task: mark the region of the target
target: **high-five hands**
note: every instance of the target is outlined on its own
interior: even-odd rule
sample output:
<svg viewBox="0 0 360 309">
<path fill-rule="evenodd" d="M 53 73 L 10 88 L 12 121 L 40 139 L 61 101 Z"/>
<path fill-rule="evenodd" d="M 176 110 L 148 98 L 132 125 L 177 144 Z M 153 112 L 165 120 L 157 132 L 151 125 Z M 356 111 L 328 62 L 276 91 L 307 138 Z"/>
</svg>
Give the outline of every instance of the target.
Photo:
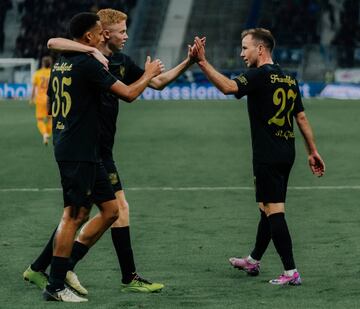
<svg viewBox="0 0 360 309">
<path fill-rule="evenodd" d="M 206 37 L 199 38 L 197 35 L 194 40 L 194 44 L 191 46 L 192 45 L 188 45 L 188 56 L 192 62 L 198 62 L 204 60 L 205 60 L 205 51 Z"/>
</svg>

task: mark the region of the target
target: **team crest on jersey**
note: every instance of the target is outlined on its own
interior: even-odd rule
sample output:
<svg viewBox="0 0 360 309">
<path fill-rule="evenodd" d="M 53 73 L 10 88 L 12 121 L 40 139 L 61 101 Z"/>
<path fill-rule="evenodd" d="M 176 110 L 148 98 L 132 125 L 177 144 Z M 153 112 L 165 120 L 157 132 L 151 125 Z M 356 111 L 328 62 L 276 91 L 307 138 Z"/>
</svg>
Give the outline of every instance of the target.
<svg viewBox="0 0 360 309">
<path fill-rule="evenodd" d="M 119 73 L 122 79 L 124 78 L 125 74 L 125 67 L 121 65 L 119 69 Z"/>
<path fill-rule="evenodd" d="M 241 82 L 239 83 L 241 83 L 245 85 L 249 84 L 248 83 L 248 81 L 244 75 L 241 75 L 236 78 Z"/>
<path fill-rule="evenodd" d="M 110 173 L 109 175 L 109 179 L 112 185 L 114 185 L 118 183 L 118 178 L 117 173 Z"/>
</svg>

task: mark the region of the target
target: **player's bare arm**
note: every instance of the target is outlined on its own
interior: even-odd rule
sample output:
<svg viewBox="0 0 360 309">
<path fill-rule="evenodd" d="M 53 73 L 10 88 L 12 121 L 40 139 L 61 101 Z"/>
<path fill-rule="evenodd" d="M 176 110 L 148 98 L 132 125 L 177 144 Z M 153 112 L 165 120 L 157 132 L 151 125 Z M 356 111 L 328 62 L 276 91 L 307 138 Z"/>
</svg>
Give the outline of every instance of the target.
<svg viewBox="0 0 360 309">
<path fill-rule="evenodd" d="M 32 86 L 32 92 L 31 97 L 29 101 L 29 105 L 35 105 L 35 98 L 36 90 L 36 86 L 34 83 Z"/>
<path fill-rule="evenodd" d="M 205 46 L 199 37 L 195 37 L 195 42 L 194 40 L 195 45 L 193 51 L 192 49 L 192 54 L 195 58 L 199 66 L 203 72 L 207 77 L 211 83 L 215 85 L 222 93 L 227 94 L 233 94 L 238 92 L 238 87 L 236 82 L 230 79 L 219 72 L 206 60 L 205 51 Z"/>
<path fill-rule="evenodd" d="M 168 71 L 167 71 L 152 79 L 149 85 L 152 88 L 158 90 L 162 90 L 166 86 L 173 81 L 183 73 L 193 64 L 196 62 L 196 58 L 193 56 L 192 51 L 195 47 L 195 45 L 191 46 L 192 45 L 188 45 L 188 53 L 186 58 L 179 64 L 173 68 Z M 204 44 L 205 45 L 206 38 L 204 37 L 200 39 L 203 45 Z"/>
<path fill-rule="evenodd" d="M 111 86 L 110 89 L 113 93 L 123 100 L 130 103 L 136 99 L 144 90 L 149 84 L 152 78 L 156 77 L 163 71 L 164 67 L 162 63 L 158 58 L 152 62 L 150 56 L 147 56 L 147 59 L 145 63 L 145 71 L 141 78 L 135 82 L 129 85 L 125 85 L 123 82 L 118 81 Z"/>
<path fill-rule="evenodd" d="M 61 38 L 52 38 L 48 40 L 47 45 L 48 49 L 53 50 L 59 52 L 80 52 L 87 53 L 92 56 L 96 59 L 101 63 L 102 63 L 104 67 L 108 69 L 108 60 L 97 48 L 80 43 L 69 39 Z"/>
<path fill-rule="evenodd" d="M 305 144 L 308 154 L 308 160 L 309 166 L 313 174 L 319 177 L 323 176 L 325 172 L 325 164 L 323 160 L 317 150 L 312 129 L 308 120 L 306 116 L 305 112 L 300 112 L 295 117 L 297 124 L 304 138 Z"/>
</svg>

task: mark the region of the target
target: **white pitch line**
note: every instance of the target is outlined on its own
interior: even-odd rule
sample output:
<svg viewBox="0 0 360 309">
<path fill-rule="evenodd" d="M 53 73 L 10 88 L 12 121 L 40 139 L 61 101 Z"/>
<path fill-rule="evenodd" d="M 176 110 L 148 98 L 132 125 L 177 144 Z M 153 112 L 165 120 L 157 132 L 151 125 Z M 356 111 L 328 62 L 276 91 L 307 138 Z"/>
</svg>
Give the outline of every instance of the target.
<svg viewBox="0 0 360 309">
<path fill-rule="evenodd" d="M 231 186 L 227 187 L 133 187 L 125 188 L 126 191 L 243 191 L 254 190 L 254 187 L 242 186 Z M 288 189 L 291 190 L 360 190 L 360 186 L 289 186 Z M 56 192 L 63 190 L 60 188 L 0 188 L 0 192 Z"/>
</svg>

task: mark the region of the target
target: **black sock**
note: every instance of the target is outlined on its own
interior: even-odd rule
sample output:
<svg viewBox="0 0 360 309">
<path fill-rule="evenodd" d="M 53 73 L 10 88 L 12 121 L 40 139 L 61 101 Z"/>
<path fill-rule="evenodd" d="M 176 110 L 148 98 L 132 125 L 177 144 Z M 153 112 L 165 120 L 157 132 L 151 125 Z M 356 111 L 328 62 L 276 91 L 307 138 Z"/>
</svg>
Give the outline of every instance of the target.
<svg viewBox="0 0 360 309">
<path fill-rule="evenodd" d="M 68 266 L 69 258 L 54 256 L 53 255 L 51 263 L 51 267 L 48 286 L 45 288 L 50 292 L 55 292 L 61 290 L 65 288 L 64 283 L 64 281 L 69 265 Z"/>
<path fill-rule="evenodd" d="M 256 260 L 260 261 L 268 246 L 271 239 L 271 233 L 269 221 L 264 211 L 260 210 L 261 214 L 257 232 L 256 239 L 255 247 L 251 253 L 251 257 Z"/>
<path fill-rule="evenodd" d="M 290 234 L 286 222 L 284 213 L 276 213 L 268 217 L 270 225 L 272 238 L 275 247 L 282 261 L 285 270 L 291 270 L 296 268 L 293 256 L 292 247 L 292 243 Z"/>
<path fill-rule="evenodd" d="M 133 278 L 136 271 L 131 243 L 129 226 L 125 227 L 121 227 L 111 228 L 111 233 L 113 244 L 117 253 L 118 259 L 122 274 L 122 282 L 126 284 L 130 282 Z"/>
<path fill-rule="evenodd" d="M 79 261 L 86 255 L 89 250 L 89 247 L 77 241 L 75 241 L 73 247 L 71 255 L 69 261 L 69 269 L 67 270 L 73 270 L 78 262 Z"/>
<path fill-rule="evenodd" d="M 51 264 L 53 253 L 53 243 L 57 228 L 56 228 L 52 234 L 48 242 L 43 250 L 39 256 L 31 265 L 31 269 L 34 271 L 45 271 L 50 264 Z"/>
</svg>

